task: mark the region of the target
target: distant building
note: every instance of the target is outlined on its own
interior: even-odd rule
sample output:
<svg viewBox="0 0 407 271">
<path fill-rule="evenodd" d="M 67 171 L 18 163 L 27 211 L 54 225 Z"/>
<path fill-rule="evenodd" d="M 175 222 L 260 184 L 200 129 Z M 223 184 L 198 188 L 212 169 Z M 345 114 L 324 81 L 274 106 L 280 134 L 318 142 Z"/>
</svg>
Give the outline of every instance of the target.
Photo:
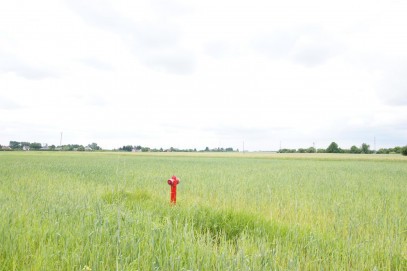
<svg viewBox="0 0 407 271">
<path fill-rule="evenodd" d="M 132 152 L 140 152 L 143 150 L 134 148 L 133 147 Z"/>
<path fill-rule="evenodd" d="M 26 145 L 25 146 L 24 145 L 22 149 L 25 151 L 29 151 L 30 149 L 30 147 Z"/>
<path fill-rule="evenodd" d="M 2 149 L 5 150 L 11 150 L 11 147 L 7 146 L 2 146 Z"/>
<path fill-rule="evenodd" d="M 93 149 L 91 147 L 87 146 L 83 149 L 85 149 L 85 151 L 91 151 Z"/>
</svg>

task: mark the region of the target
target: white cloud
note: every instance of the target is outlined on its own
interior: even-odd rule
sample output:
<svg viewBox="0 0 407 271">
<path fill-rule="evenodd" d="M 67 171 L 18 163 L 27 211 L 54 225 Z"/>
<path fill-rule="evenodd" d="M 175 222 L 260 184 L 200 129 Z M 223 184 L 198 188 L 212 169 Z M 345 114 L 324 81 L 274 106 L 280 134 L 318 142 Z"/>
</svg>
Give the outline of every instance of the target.
<svg viewBox="0 0 407 271">
<path fill-rule="evenodd" d="M 207 1 L 201 2 L 179 1 L 52 1 L 42 0 L 38 2 L 15 1 L 4 3 L 0 12 L 0 144 L 6 144 L 11 140 L 39 141 L 58 145 L 60 131 L 64 131 L 64 142 L 85 144 L 96 142 L 103 147 L 112 148 L 127 144 L 181 148 L 228 147 L 241 148 L 244 140 L 247 149 L 276 150 L 282 140 L 282 147 L 294 148 L 311 146 L 314 141 L 318 147 L 325 147 L 333 140 L 343 148 L 369 141 L 376 135 L 378 144 L 385 146 L 406 145 L 406 89 L 407 37 L 406 22 L 407 3 L 396 1 L 345 1 L 334 3 L 323 1 Z"/>
<path fill-rule="evenodd" d="M 105 70 L 109 71 L 114 69 L 112 65 L 108 63 L 101 61 L 96 58 L 91 57 L 87 57 L 87 58 L 80 59 L 79 61 L 92 68 L 98 69 Z"/>
<path fill-rule="evenodd" d="M 331 37 L 329 33 L 321 27 L 308 25 L 310 26 L 300 26 L 296 28 L 280 30 L 259 38 L 254 41 L 254 48 L 260 52 L 274 60 L 288 61 L 300 64 L 309 67 L 314 67 L 325 63 L 330 59 L 341 55 L 345 50 L 345 46 Z"/>
<path fill-rule="evenodd" d="M 133 53 L 139 58 L 140 62 L 153 69 L 166 72 L 180 74 L 189 73 L 193 72 L 195 64 L 194 55 L 178 44 L 180 37 L 179 28 L 166 19 L 158 19 L 152 22 L 148 17 L 141 20 L 137 17 L 133 16 L 128 18 L 116 11 L 115 6 L 104 1 L 97 1 L 88 0 L 84 1 L 67 1 L 70 7 L 87 23 L 100 29 L 111 31 L 120 35 L 124 42 L 126 42 Z M 143 6 L 141 8 L 153 13 L 162 13 L 161 6 L 156 3 L 153 7 Z M 134 6 L 132 10 L 136 11 L 136 16 L 141 13 L 139 10 L 140 6 Z M 166 2 L 162 5 L 168 5 Z"/>
<path fill-rule="evenodd" d="M 382 68 L 383 70 L 382 76 L 378 88 L 378 92 L 383 101 L 393 105 L 407 106 L 407 76 L 406 78 L 407 70 L 407 58 L 402 60 L 398 60 L 391 64 Z"/>
<path fill-rule="evenodd" d="M 10 52 L 5 52 L 0 50 L 0 60 L 1 58 L 0 67 L 0 73 L 13 73 L 24 78 L 32 80 L 39 80 L 44 79 L 48 77 L 54 77 L 58 75 L 55 72 L 47 69 L 40 66 L 34 66 L 23 61 Z"/>
<path fill-rule="evenodd" d="M 232 48 L 225 42 L 215 41 L 214 42 L 208 43 L 204 45 L 204 52 L 209 55 L 213 57 L 218 59 L 223 57 L 229 53 L 231 53 L 228 51 Z"/>
<path fill-rule="evenodd" d="M 20 105 L 16 102 L 7 98 L 3 97 L 0 96 L 0 110 L 5 110 L 9 111 L 21 108 L 22 106 Z"/>
</svg>

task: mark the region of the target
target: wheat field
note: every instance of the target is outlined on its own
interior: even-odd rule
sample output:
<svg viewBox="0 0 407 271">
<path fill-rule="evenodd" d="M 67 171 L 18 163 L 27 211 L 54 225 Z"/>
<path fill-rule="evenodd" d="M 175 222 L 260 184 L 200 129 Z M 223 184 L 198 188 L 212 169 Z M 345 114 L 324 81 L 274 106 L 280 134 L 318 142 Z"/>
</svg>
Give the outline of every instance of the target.
<svg viewBox="0 0 407 271">
<path fill-rule="evenodd" d="M 194 153 L 100 153 L 56 152 L 1 152 L 0 157 L 0 270 L 407 270 L 407 158 L 399 155 L 345 155 L 245 153 L 222 154 Z M 166 182 L 174 174 L 181 180 L 177 192 L 177 207 L 170 206 L 170 188 Z"/>
</svg>

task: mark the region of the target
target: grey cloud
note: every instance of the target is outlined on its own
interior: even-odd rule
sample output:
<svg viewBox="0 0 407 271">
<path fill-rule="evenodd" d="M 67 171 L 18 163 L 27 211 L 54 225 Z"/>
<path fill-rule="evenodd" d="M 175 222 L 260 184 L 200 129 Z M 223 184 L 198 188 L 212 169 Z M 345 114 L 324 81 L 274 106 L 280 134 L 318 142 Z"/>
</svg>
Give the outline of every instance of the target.
<svg viewBox="0 0 407 271">
<path fill-rule="evenodd" d="M 277 59 L 284 58 L 288 57 L 294 46 L 296 42 L 299 37 L 298 33 L 293 32 L 289 31 L 281 31 L 277 32 L 274 32 L 272 35 L 260 37 L 254 42 L 254 46 L 256 50 L 264 54 L 273 59 Z"/>
<path fill-rule="evenodd" d="M 134 44 L 148 48 L 153 47 L 160 47 L 175 44 L 179 37 L 179 34 L 175 27 L 171 27 L 168 23 L 146 21 L 141 23 L 136 23 L 124 17 L 119 13 L 105 1 L 83 0 L 72 1 L 67 1 L 67 3 L 74 11 L 78 13 L 85 22 L 95 27 L 105 30 L 111 31 L 121 35 L 123 39 Z"/>
<path fill-rule="evenodd" d="M 91 25 L 101 28 L 106 29 L 117 29 L 126 28 L 127 22 L 120 17 L 116 11 L 109 6 L 106 2 L 102 1 L 97 1 L 87 0 L 83 1 L 66 1 L 67 5 L 80 16 L 83 20 Z"/>
<path fill-rule="evenodd" d="M 40 67 L 36 67 L 24 62 L 12 53 L 8 53 L 0 50 L 0 73 L 10 73 L 8 72 L 14 73 L 18 76 L 23 77 L 30 80 L 39 80 L 44 79 L 50 77 L 57 77 L 56 73 Z"/>
<path fill-rule="evenodd" d="M 376 138 L 377 148 L 381 146 L 387 146 L 406 145 L 407 131 L 407 116 L 391 123 L 375 123 L 375 120 L 373 116 L 368 118 L 359 125 L 351 125 L 349 123 L 353 116 L 344 116 L 335 120 L 333 125 L 321 127 L 318 132 L 318 135 L 321 140 L 329 143 L 336 140 L 340 147 L 347 148 L 353 145 L 359 146 L 363 143 L 368 143 L 373 150 L 373 146 L 374 138 Z M 341 147 L 342 143 L 347 145 Z M 328 147 L 327 146 L 320 146 L 322 147 Z"/>
<path fill-rule="evenodd" d="M 407 57 L 392 57 L 381 54 L 369 52 L 355 52 L 346 54 L 346 60 L 352 65 L 362 69 L 370 75 L 372 79 L 371 81 L 376 83 L 376 93 L 382 102 L 385 104 L 393 106 L 407 106 Z"/>
<path fill-rule="evenodd" d="M 150 68 L 163 71 L 170 73 L 184 74 L 193 73 L 195 65 L 195 56 L 178 45 L 180 34 L 177 27 L 166 21 L 154 21 L 135 22 L 125 18 L 106 3 L 98 1 L 87 0 L 85 1 L 67 1 L 68 5 L 81 16 L 84 21 L 92 26 L 118 34 L 128 45 L 132 50 L 136 56 L 138 56 L 143 64 Z"/>
<path fill-rule="evenodd" d="M 206 44 L 204 48 L 204 52 L 208 55 L 218 59 L 224 57 L 228 52 L 230 48 L 231 47 L 227 44 L 223 42 L 213 42 L 215 43 L 210 43 Z"/>
<path fill-rule="evenodd" d="M 22 108 L 23 107 L 19 104 L 15 102 L 4 97 L 1 97 L 0 95 L 0 109 L 11 110 Z"/>
<path fill-rule="evenodd" d="M 101 96 L 96 94 L 87 94 L 85 95 L 73 95 L 71 96 L 77 103 L 82 104 L 88 106 L 105 106 L 108 104 L 106 100 Z"/>
<path fill-rule="evenodd" d="M 392 105 L 403 106 L 407 106 L 407 60 L 402 61 L 402 60 L 387 66 L 383 66 L 387 69 L 383 72 L 383 76 L 380 83 L 378 93 L 380 98 L 388 104 Z"/>
<path fill-rule="evenodd" d="M 85 99 L 85 103 L 86 105 L 97 106 L 103 106 L 107 105 L 107 104 L 106 100 L 102 97 L 98 95 L 92 95 L 94 96 L 90 96 Z"/>
<path fill-rule="evenodd" d="M 227 126 L 223 126 L 209 127 L 204 129 L 211 132 L 212 132 L 222 137 L 237 137 L 244 138 L 259 139 L 263 139 L 281 132 L 286 132 L 291 129 L 287 127 L 271 127 L 263 128 L 253 127 L 249 127 L 234 125 L 225 125 Z"/>
<path fill-rule="evenodd" d="M 159 12 L 160 12 L 160 15 L 166 17 L 176 15 L 178 16 L 185 15 L 191 12 L 193 8 L 190 6 L 185 5 L 185 2 L 181 3 L 181 1 L 177 1 L 171 0 L 172 1 L 166 0 L 151 0 L 150 2 L 153 7 Z"/>
<path fill-rule="evenodd" d="M 129 22 L 130 30 L 125 34 L 124 38 L 132 42 L 139 48 L 142 47 L 142 49 L 149 49 L 164 48 L 175 45 L 179 39 L 179 32 L 173 27 L 164 23 L 151 23 L 145 22 L 142 27 L 133 23 Z"/>
<path fill-rule="evenodd" d="M 335 49 L 329 46 L 315 44 L 313 45 L 305 46 L 293 54 L 292 59 L 296 62 L 305 66 L 313 67 L 322 64 L 327 60 L 336 54 Z"/>
<path fill-rule="evenodd" d="M 88 66 L 92 68 L 97 69 L 103 70 L 110 71 L 114 69 L 112 65 L 109 63 L 104 62 L 99 60 L 98 59 L 89 57 L 89 58 L 80 59 L 79 61 Z"/>
<path fill-rule="evenodd" d="M 195 58 L 191 53 L 182 51 L 172 51 L 174 52 L 169 52 L 150 54 L 142 57 L 142 61 L 145 65 L 150 67 L 153 69 L 179 74 L 189 74 L 193 72 L 195 67 Z"/>
<path fill-rule="evenodd" d="M 301 27 L 301 28 L 275 32 L 267 36 L 259 37 L 254 43 L 254 48 L 259 52 L 273 59 L 286 59 L 305 66 L 312 67 L 325 63 L 329 59 L 339 54 L 343 51 L 342 45 L 335 41 L 323 30 L 317 27 Z"/>
<path fill-rule="evenodd" d="M 52 125 L 44 125 L 36 123 L 16 121 L 8 122 L 3 120 L 0 124 L 0 142 L 7 143 L 12 140 L 21 141 L 36 142 L 54 144 L 58 140 L 59 141 L 60 131 L 55 129 Z"/>
<path fill-rule="evenodd" d="M 376 149 L 386 146 L 402 146 L 406 145 L 407 129 L 400 128 L 398 125 L 387 126 L 389 125 L 381 127 L 361 127 L 358 129 L 346 129 L 342 132 L 335 135 L 339 137 L 344 141 L 348 141 L 350 144 L 359 146 L 363 143 L 369 144 L 372 150 L 374 147 L 374 139 L 376 139 Z"/>
</svg>

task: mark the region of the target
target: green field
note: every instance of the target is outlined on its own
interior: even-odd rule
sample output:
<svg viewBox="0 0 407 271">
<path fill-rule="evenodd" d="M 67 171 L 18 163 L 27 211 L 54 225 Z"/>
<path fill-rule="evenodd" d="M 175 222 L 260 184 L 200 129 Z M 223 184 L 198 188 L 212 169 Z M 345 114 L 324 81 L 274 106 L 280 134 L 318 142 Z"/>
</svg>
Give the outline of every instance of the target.
<svg viewBox="0 0 407 271">
<path fill-rule="evenodd" d="M 1 152 L 0 157 L 0 270 L 130 270 L 354 270 L 407 270 L 407 158 L 400 155 L 293 155 L 256 153 L 212 154 L 166 154 L 26 152 Z M 165 181 L 174 174 L 180 178 L 176 207 L 169 207 L 170 188 Z"/>
</svg>

